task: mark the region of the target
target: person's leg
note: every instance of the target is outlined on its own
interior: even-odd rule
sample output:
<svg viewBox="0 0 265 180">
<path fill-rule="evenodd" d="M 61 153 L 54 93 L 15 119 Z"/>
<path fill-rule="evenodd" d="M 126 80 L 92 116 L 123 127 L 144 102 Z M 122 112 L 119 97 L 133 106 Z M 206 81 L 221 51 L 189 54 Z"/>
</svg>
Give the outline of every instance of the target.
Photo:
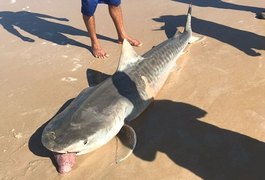
<svg viewBox="0 0 265 180">
<path fill-rule="evenodd" d="M 103 58 L 108 57 L 108 54 L 102 49 L 96 34 L 96 31 L 95 20 L 94 16 L 87 16 L 83 14 L 84 24 L 85 22 L 86 27 L 90 37 L 91 41 L 92 53 L 95 57 L 99 58 Z"/>
<path fill-rule="evenodd" d="M 103 58 L 107 57 L 107 55 L 102 49 L 96 34 L 96 30 L 94 14 L 96 9 L 99 2 L 99 0 L 81 0 L 82 4 L 81 11 L 83 15 L 83 19 L 87 29 L 91 42 L 92 53 L 95 57 L 99 58 Z"/>
<path fill-rule="evenodd" d="M 112 18 L 117 31 L 118 37 L 118 43 L 122 43 L 124 39 L 127 39 L 129 43 L 133 46 L 139 47 L 143 44 L 141 42 L 137 40 L 132 38 L 126 34 L 123 22 L 122 12 L 121 7 L 120 5 L 117 6 L 113 5 L 109 5 L 109 11 L 110 15 Z"/>
</svg>

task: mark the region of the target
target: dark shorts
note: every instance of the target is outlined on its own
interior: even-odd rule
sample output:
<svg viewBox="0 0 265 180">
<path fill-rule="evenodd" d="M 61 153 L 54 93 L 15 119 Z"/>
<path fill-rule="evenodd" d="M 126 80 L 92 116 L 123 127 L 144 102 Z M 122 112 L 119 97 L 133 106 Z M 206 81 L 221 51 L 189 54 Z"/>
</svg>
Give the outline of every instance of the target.
<svg viewBox="0 0 265 180">
<path fill-rule="evenodd" d="M 95 12 L 96 8 L 98 4 L 98 3 L 102 3 L 115 6 L 119 6 L 121 2 L 121 0 L 82 0 L 82 5 L 81 10 L 82 14 L 89 16 L 93 16 Z"/>
</svg>

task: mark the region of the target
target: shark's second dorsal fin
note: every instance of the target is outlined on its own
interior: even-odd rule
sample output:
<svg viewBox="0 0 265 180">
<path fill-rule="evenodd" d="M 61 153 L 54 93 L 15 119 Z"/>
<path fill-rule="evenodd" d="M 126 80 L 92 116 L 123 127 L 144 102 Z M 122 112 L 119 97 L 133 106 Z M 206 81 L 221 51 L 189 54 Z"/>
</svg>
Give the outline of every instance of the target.
<svg viewBox="0 0 265 180">
<path fill-rule="evenodd" d="M 122 71 L 131 64 L 133 64 L 142 59 L 142 57 L 138 55 L 130 44 L 125 38 L 123 42 L 122 50 L 120 58 L 120 60 L 118 68 L 117 72 L 118 71 Z"/>
</svg>

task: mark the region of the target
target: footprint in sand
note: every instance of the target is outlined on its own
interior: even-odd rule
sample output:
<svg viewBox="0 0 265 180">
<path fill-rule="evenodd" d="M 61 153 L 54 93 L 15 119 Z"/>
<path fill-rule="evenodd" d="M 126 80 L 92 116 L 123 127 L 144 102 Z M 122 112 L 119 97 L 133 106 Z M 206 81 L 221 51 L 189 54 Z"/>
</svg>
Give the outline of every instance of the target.
<svg viewBox="0 0 265 180">
<path fill-rule="evenodd" d="M 68 58 L 68 56 L 66 55 L 62 55 L 63 58 Z"/>
<path fill-rule="evenodd" d="M 16 133 L 14 128 L 13 130 L 12 128 L 11 132 L 13 133 L 14 138 L 19 139 L 23 137 L 21 132 Z"/>
<path fill-rule="evenodd" d="M 82 65 L 78 63 L 74 63 L 75 65 L 75 67 L 70 71 L 75 71 L 80 68 L 82 67 Z"/>
<path fill-rule="evenodd" d="M 24 8 L 21 9 L 24 11 L 25 11 L 31 7 L 27 6 Z M 28 12 L 30 12 L 29 9 Z"/>
<path fill-rule="evenodd" d="M 79 80 L 77 78 L 69 77 L 64 77 L 60 80 L 62 81 L 71 82 Z"/>
</svg>

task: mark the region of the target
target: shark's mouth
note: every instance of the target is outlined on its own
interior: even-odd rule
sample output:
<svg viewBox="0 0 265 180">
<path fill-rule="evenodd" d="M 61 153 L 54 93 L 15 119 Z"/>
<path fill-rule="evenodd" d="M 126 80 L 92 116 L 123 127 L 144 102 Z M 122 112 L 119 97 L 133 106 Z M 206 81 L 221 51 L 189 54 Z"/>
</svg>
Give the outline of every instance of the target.
<svg viewBox="0 0 265 180">
<path fill-rule="evenodd" d="M 74 166 L 76 157 L 76 153 L 54 153 L 54 156 L 56 160 L 58 167 L 58 169 L 59 173 L 64 174 L 71 171 L 72 167 Z"/>
</svg>

